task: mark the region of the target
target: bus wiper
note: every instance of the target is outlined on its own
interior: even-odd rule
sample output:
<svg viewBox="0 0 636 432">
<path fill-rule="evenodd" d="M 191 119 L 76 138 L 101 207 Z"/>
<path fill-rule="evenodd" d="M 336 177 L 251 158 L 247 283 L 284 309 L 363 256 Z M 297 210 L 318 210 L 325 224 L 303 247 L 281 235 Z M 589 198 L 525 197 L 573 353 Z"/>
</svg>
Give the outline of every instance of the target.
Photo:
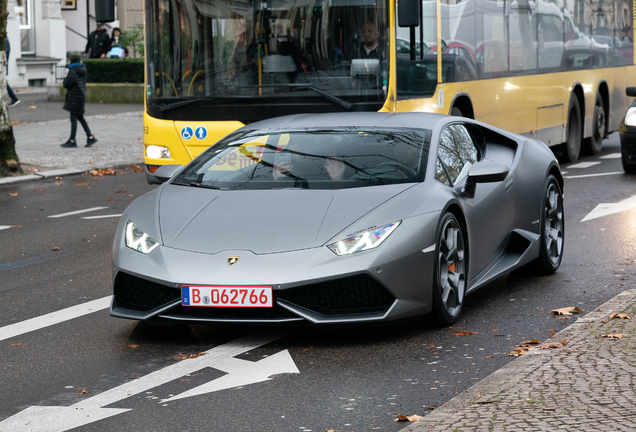
<svg viewBox="0 0 636 432">
<path fill-rule="evenodd" d="M 334 95 L 318 88 L 314 84 L 308 83 L 282 83 L 280 84 L 269 84 L 250 86 L 243 86 L 240 88 L 274 88 L 278 87 L 283 88 L 306 88 L 315 92 L 321 95 L 327 99 L 343 107 L 349 111 L 353 105 Z"/>
<path fill-rule="evenodd" d="M 203 101 L 210 101 L 214 100 L 213 96 L 208 98 L 198 98 L 183 100 L 169 104 L 162 103 L 158 105 L 160 111 L 167 111 L 176 108 L 189 105 L 195 103 Z"/>
</svg>

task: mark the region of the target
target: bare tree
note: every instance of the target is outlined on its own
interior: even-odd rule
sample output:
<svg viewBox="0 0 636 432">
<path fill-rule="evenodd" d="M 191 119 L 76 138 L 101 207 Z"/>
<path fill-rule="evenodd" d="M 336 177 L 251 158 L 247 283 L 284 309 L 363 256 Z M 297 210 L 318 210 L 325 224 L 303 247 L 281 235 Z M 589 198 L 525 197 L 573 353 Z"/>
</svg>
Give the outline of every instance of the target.
<svg viewBox="0 0 636 432">
<path fill-rule="evenodd" d="M 6 42 L 7 36 L 6 32 L 8 15 L 7 0 L 0 0 L 0 93 L 0 176 L 11 175 L 17 175 L 21 173 L 19 159 L 15 150 L 15 139 L 12 125 L 9 118 L 8 107 L 8 94 L 6 88 L 6 66 L 7 62 L 6 51 Z"/>
</svg>

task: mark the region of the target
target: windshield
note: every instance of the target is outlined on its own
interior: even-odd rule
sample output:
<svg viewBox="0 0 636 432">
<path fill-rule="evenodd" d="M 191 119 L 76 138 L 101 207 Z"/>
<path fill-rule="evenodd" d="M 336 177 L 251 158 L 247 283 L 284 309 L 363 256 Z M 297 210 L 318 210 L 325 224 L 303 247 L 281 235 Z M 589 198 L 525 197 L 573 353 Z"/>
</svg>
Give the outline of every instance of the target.
<svg viewBox="0 0 636 432">
<path fill-rule="evenodd" d="M 372 0 L 272 0 L 263 1 L 207 0 L 147 0 L 147 100 L 150 110 L 161 105 L 161 112 L 192 109 L 192 105 L 257 105 L 263 102 L 292 105 L 295 113 L 310 104 L 334 105 L 336 110 L 351 109 L 351 104 L 360 104 L 357 110 L 377 110 L 386 98 L 388 67 L 388 24 L 386 3 Z M 250 121 L 273 116 L 261 107 L 228 114 L 233 120 Z M 207 112 L 210 120 L 223 119 L 224 109 Z"/>
<path fill-rule="evenodd" d="M 249 133 L 227 138 L 210 148 L 185 169 L 172 183 L 186 186 L 207 187 L 217 189 L 285 189 L 289 188 L 336 189 L 423 181 L 425 173 L 431 134 L 429 130 L 358 128 L 348 128 L 343 130 L 277 131 L 269 134 Z"/>
</svg>

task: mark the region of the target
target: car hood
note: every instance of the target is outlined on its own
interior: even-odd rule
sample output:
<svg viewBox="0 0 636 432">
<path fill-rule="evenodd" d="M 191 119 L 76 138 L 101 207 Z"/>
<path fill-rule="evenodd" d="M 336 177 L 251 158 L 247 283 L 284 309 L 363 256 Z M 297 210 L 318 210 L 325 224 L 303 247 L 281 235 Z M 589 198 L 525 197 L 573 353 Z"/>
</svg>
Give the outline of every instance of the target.
<svg viewBox="0 0 636 432">
<path fill-rule="evenodd" d="M 276 253 L 318 247 L 324 244 L 363 216 L 413 185 L 404 184 L 337 190 L 272 190 L 222 191 L 165 184 L 160 194 L 158 206 L 162 243 L 168 247 L 203 253 L 217 253 L 227 250 L 249 250 L 257 254 Z M 390 223 L 394 221 L 380 220 L 376 224 Z"/>
</svg>

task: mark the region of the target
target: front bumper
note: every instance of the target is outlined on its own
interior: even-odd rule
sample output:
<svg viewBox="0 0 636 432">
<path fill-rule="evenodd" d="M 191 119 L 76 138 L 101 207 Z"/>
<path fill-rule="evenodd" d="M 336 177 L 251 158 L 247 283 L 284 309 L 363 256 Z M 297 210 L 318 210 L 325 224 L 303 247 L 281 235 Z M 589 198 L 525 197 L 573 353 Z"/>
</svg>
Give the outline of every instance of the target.
<svg viewBox="0 0 636 432">
<path fill-rule="evenodd" d="M 257 255 L 249 251 L 226 251 L 216 254 L 203 254 L 163 247 L 159 247 L 147 255 L 129 249 L 120 242 L 115 247 L 113 274 L 114 297 L 111 307 L 111 316 L 140 320 L 159 318 L 192 321 L 260 323 L 276 323 L 306 321 L 316 324 L 385 321 L 426 314 L 431 311 L 434 253 L 422 251 L 433 238 L 438 213 L 407 219 L 391 236 L 380 248 L 346 256 L 337 256 L 325 247 L 281 253 Z M 181 305 L 180 285 L 212 285 L 273 286 L 274 307 L 265 309 L 257 308 L 194 307 Z M 240 256 L 240 261 L 235 266 L 227 266 L 227 256 Z M 423 227 L 416 236 L 406 227 L 412 224 Z M 422 218 L 432 222 L 423 224 Z"/>
</svg>

